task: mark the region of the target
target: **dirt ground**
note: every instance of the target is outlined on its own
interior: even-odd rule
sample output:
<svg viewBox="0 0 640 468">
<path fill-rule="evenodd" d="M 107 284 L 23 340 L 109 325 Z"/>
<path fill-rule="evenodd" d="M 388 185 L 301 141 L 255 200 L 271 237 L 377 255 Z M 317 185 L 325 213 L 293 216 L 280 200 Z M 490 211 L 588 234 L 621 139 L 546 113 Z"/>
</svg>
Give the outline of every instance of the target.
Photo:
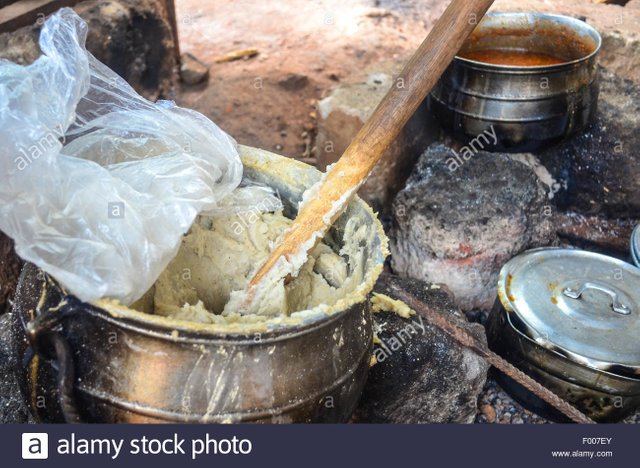
<svg viewBox="0 0 640 468">
<path fill-rule="evenodd" d="M 242 143 L 259 147 L 297 158 L 312 158 L 315 132 L 315 105 L 339 82 L 365 67 L 378 61 L 410 56 L 448 4 L 449 0 L 277 0 L 266 2 L 251 0 L 175 0 L 181 51 L 191 53 L 211 66 L 209 83 L 188 87 L 183 85 L 173 97 L 179 104 L 202 112 Z M 633 0 L 624 8 L 617 5 L 595 5 L 595 0 L 497 0 L 492 9 L 541 11 L 582 16 L 601 29 L 636 30 L 640 0 Z M 214 63 L 214 59 L 225 53 L 246 48 L 256 48 L 260 52 L 254 58 L 224 63 Z M 607 60 L 613 63 L 624 62 L 624 58 L 611 56 Z"/>
<path fill-rule="evenodd" d="M 190 53 L 211 66 L 209 83 L 180 89 L 176 98 L 179 105 L 194 108 L 208 116 L 241 143 L 255 146 L 298 158 L 310 158 L 315 128 L 315 105 L 341 80 L 377 60 L 409 55 L 420 43 L 431 25 L 444 9 L 445 2 L 438 0 L 314 0 L 292 0 L 272 2 L 213 0 L 202 2 L 198 0 L 176 0 L 176 5 L 181 51 Z M 214 63 L 215 58 L 225 53 L 251 47 L 258 49 L 259 53 L 253 58 L 224 63 Z"/>
</svg>

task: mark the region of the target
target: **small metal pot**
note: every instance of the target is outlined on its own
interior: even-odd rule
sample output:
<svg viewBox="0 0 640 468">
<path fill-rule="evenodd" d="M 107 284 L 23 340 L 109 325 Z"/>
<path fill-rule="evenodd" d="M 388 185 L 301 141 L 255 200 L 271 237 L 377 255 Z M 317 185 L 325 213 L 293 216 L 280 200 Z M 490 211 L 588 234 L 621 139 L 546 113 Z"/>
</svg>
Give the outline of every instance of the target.
<svg viewBox="0 0 640 468">
<path fill-rule="evenodd" d="M 640 269 L 640 223 L 634 230 L 631 237 L 630 246 L 631 253 L 632 259 L 635 265 Z"/>
<path fill-rule="evenodd" d="M 140 312 L 121 306 L 106 307 L 85 303 L 65 292 L 55 280 L 28 264 L 22 273 L 13 315 L 15 331 L 21 338 L 18 351 L 25 356 L 23 391 L 36 417 L 45 422 L 76 421 L 99 422 L 175 422 L 192 423 L 237 422 L 343 422 L 350 418 L 366 380 L 372 348 L 372 326 L 367 297 L 381 271 L 386 252 L 386 240 L 380 224 L 369 207 L 357 198 L 332 228 L 328 241 L 337 250 L 342 244 L 343 229 L 347 220 L 373 227 L 371 236 L 361 245 L 366 260 L 364 282 L 332 311 L 315 310 L 304 315 L 298 325 L 256 325 L 255 330 L 248 326 L 239 331 L 224 331 L 215 326 L 178 321 Z M 247 177 L 277 189 L 284 202 L 286 215 L 293 215 L 304 190 L 320 178 L 320 173 L 306 164 L 256 149 L 240 147 Z"/>
<path fill-rule="evenodd" d="M 617 421 L 634 412 L 640 405 L 640 347 L 638 339 L 640 335 L 640 271 L 624 262 L 602 255 L 573 249 L 547 248 L 528 251 L 509 261 L 501 270 L 498 288 L 499 298 L 489 318 L 487 331 L 489 347 L 596 421 L 605 422 Z M 545 416 L 559 420 L 563 420 L 542 401 L 508 378 L 499 377 L 500 384 L 524 405 Z"/>
<path fill-rule="evenodd" d="M 461 142 L 474 144 L 473 150 L 506 151 L 519 152 L 537 150 L 552 145 L 588 126 L 595 115 L 599 90 L 597 67 L 597 57 L 602 40 L 596 30 L 582 21 L 570 17 L 537 13 L 505 13 L 490 13 L 483 19 L 464 45 L 460 53 L 488 50 L 522 50 L 550 55 L 564 59 L 565 63 L 542 66 L 522 66 L 490 64 L 457 56 L 431 93 L 431 107 L 445 131 Z"/>
</svg>

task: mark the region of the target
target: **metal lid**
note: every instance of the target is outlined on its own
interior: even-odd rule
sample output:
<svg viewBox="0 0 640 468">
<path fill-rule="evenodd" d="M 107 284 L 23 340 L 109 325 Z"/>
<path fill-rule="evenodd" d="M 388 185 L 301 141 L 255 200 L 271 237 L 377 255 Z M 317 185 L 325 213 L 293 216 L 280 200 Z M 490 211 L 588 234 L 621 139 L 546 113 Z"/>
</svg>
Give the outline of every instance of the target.
<svg viewBox="0 0 640 468">
<path fill-rule="evenodd" d="M 640 270 L 625 262 L 607 256 L 575 249 L 555 248 L 542 248 L 528 251 L 510 260 L 501 270 L 498 287 L 500 300 L 507 312 L 517 315 L 520 331 L 540 345 L 585 366 L 619 375 L 640 375 Z"/>
<path fill-rule="evenodd" d="M 637 225 L 632 234 L 630 243 L 631 247 L 631 252 L 632 258 L 636 266 L 640 267 L 640 224 Z"/>
</svg>

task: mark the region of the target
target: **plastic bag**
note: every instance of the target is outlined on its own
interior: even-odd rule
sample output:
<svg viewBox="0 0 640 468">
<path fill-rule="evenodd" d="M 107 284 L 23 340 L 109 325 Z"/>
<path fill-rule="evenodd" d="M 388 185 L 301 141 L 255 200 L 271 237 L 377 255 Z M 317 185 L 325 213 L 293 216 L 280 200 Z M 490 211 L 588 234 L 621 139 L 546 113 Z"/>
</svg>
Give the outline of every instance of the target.
<svg viewBox="0 0 640 468">
<path fill-rule="evenodd" d="M 234 140 L 200 113 L 178 107 L 165 100 L 154 104 L 141 97 L 121 78 L 94 58 L 84 47 L 88 26 L 70 9 L 64 8 L 47 20 L 40 35 L 41 57 L 28 67 L 0 61 L 0 229 L 14 239 L 18 254 L 51 274 L 71 292 L 86 302 L 108 296 L 130 305 L 147 291 L 176 253 L 182 237 L 201 211 L 217 212 L 233 203 L 219 203 L 242 182 L 242 166 Z"/>
</svg>

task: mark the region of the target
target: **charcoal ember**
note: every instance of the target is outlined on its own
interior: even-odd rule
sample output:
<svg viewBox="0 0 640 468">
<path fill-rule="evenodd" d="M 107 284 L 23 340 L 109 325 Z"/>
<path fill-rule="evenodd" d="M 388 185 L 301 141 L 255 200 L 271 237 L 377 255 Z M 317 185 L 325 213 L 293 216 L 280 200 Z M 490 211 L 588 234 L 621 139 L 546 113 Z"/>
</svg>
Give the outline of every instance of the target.
<svg viewBox="0 0 640 468">
<path fill-rule="evenodd" d="M 506 154 L 479 151 L 459 165 L 452 148 L 436 142 L 423 153 L 403 189 L 394 200 L 391 236 L 392 269 L 399 275 L 436 283 L 443 283 L 454 293 L 457 305 L 465 311 L 491 309 L 497 294 L 496 286 L 499 270 L 503 264 L 517 254 L 529 248 L 550 245 L 556 240 L 552 220 L 554 209 L 548 197 L 548 188 L 542 183 L 532 167 Z"/>
<path fill-rule="evenodd" d="M 485 361 L 472 351 L 462 347 L 438 328 L 430 324 L 427 318 L 418 314 L 405 318 L 393 312 L 376 312 L 374 318 L 379 343 L 375 345 L 374 352 L 377 362 L 370 370 L 368 380 L 355 415 L 357 422 L 383 423 L 473 423 L 477 410 L 477 399 L 485 384 L 488 366 Z M 384 274 L 375 287 L 375 291 L 396 299 L 391 286 L 395 285 L 412 294 L 437 313 L 445 316 L 475 337 L 486 347 L 486 338 L 482 325 L 469 323 L 453 302 L 450 294 L 443 288 L 415 280 Z"/>
<path fill-rule="evenodd" d="M 607 218 L 640 218 L 640 86 L 601 69 L 601 89 L 596 120 L 592 126 L 585 132 L 556 147 L 547 150 L 540 154 L 540 160 L 562 187 L 555 196 L 558 207 L 564 211 L 573 211 L 587 215 L 596 215 Z"/>
</svg>

